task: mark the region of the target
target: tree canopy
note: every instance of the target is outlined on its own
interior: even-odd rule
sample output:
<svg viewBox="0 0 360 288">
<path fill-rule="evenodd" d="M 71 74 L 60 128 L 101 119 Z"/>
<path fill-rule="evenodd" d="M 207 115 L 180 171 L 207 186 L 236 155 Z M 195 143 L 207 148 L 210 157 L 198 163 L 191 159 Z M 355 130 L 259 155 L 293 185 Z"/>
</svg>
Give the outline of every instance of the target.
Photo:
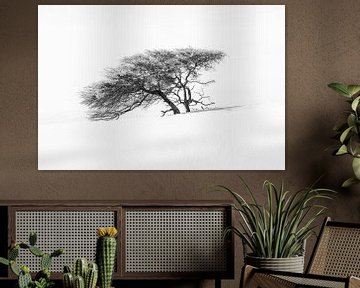
<svg viewBox="0 0 360 288">
<path fill-rule="evenodd" d="M 214 80 L 203 82 L 200 80 L 201 72 L 213 70 L 214 66 L 222 61 L 226 54 L 221 51 L 189 48 L 166 50 L 148 50 L 143 53 L 123 58 L 118 67 L 106 69 L 105 80 L 93 84 L 85 88 L 81 93 L 82 101 L 81 103 L 87 106 L 89 110 L 89 118 L 92 120 L 108 120 L 117 119 L 123 114 L 140 107 L 146 108 L 159 103 L 164 103 L 166 108 L 160 112 L 164 115 L 169 112 L 175 114 L 179 114 L 183 110 L 188 113 L 195 107 L 199 107 L 204 108 L 215 103 L 210 101 L 209 96 L 205 96 L 201 87 L 214 82 Z"/>
</svg>

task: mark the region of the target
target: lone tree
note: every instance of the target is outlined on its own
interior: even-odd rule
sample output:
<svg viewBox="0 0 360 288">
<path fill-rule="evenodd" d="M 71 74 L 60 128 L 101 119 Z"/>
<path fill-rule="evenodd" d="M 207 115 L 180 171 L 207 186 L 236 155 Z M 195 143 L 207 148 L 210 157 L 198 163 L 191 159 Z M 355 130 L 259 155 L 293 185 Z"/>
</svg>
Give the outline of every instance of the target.
<svg viewBox="0 0 360 288">
<path fill-rule="evenodd" d="M 176 114 L 180 113 L 180 106 L 186 112 L 190 112 L 193 107 L 197 106 L 203 108 L 215 104 L 209 100 L 209 96 L 205 96 L 202 87 L 216 81 L 201 82 L 200 77 L 202 72 L 212 70 L 216 64 L 220 63 L 226 55 L 220 51 L 189 48 L 184 49 L 164 50 L 158 50 L 146 51 L 145 53 L 123 58 L 119 66 L 106 70 L 106 79 L 88 86 L 81 92 L 82 104 L 88 106 L 89 110 L 89 118 L 92 120 L 108 120 L 117 119 L 123 114 L 140 107 L 146 108 L 152 105 L 160 103 L 164 103 L 166 108 L 162 111 L 162 116 L 169 112 Z"/>
</svg>

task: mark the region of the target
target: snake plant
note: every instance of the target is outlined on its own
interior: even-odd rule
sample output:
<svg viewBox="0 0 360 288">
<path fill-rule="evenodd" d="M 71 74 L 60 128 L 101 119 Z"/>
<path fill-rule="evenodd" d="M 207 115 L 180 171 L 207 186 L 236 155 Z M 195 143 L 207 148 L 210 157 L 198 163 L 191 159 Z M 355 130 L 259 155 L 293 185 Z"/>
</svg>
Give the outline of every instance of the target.
<svg viewBox="0 0 360 288">
<path fill-rule="evenodd" d="M 347 117 L 346 121 L 334 127 L 334 131 L 337 133 L 336 137 L 339 141 L 339 144 L 337 148 L 334 152 L 334 155 L 339 156 L 349 154 L 352 158 L 352 167 L 354 176 L 346 180 L 342 185 L 344 187 L 348 187 L 354 184 L 360 183 L 360 106 L 359 108 L 360 100 L 360 85 L 346 85 L 338 83 L 332 83 L 327 86 L 339 94 L 345 97 L 351 108 L 347 112 Z"/>
<path fill-rule="evenodd" d="M 331 199 L 334 191 L 327 189 L 323 189 L 305 188 L 294 193 L 285 190 L 282 182 L 280 189 L 268 180 L 264 181 L 264 186 L 267 196 L 267 201 L 266 205 L 260 204 L 247 184 L 241 179 L 244 185 L 246 194 L 250 197 L 251 201 L 247 201 L 243 196 L 229 188 L 219 185 L 221 190 L 229 192 L 234 198 L 236 203 L 233 206 L 240 216 L 239 227 L 232 226 L 225 229 L 225 234 L 232 233 L 241 238 L 244 244 L 248 246 L 252 253 L 252 256 L 270 258 L 285 258 L 297 256 L 302 254 L 303 246 L 304 242 L 313 234 L 316 227 L 316 221 L 318 217 L 324 214 L 326 207 L 318 204 L 318 200 L 327 199 Z"/>
</svg>

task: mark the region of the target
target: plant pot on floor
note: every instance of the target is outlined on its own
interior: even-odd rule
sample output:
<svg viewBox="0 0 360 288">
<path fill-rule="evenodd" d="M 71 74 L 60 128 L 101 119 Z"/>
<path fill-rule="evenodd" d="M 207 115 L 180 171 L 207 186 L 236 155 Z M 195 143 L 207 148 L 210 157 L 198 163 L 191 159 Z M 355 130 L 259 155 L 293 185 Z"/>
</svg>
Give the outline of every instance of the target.
<svg viewBox="0 0 360 288">
<path fill-rule="evenodd" d="M 285 258 L 271 258 L 257 257 L 249 255 L 245 255 L 245 264 L 253 266 L 259 268 L 272 270 L 277 271 L 295 272 L 299 273 L 303 273 L 304 271 L 304 256 L 297 256 Z"/>
</svg>

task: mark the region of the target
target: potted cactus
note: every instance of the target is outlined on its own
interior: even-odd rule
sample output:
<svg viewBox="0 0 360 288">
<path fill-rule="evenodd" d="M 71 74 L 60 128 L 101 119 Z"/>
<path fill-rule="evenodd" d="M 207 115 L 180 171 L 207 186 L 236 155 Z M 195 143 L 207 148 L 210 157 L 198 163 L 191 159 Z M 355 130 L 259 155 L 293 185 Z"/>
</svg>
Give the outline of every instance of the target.
<svg viewBox="0 0 360 288">
<path fill-rule="evenodd" d="M 70 267 L 66 266 L 64 267 L 63 280 L 63 288 L 95 288 L 97 283 L 98 275 L 98 268 L 96 263 L 88 262 L 86 258 L 78 258 L 75 262 L 73 271 L 72 273 Z"/>
<path fill-rule="evenodd" d="M 0 263 L 5 265 L 10 266 L 11 271 L 18 277 L 18 288 L 48 288 L 53 286 L 54 284 L 50 279 L 50 266 L 54 257 L 57 257 L 63 254 L 63 249 L 58 249 L 51 253 L 47 253 L 43 252 L 40 248 L 36 246 L 37 238 L 36 233 L 30 233 L 29 239 L 29 243 L 19 242 L 20 243 L 12 242 L 8 252 L 8 259 L 0 257 Z M 16 262 L 20 249 L 24 249 L 27 250 L 34 255 L 40 258 L 40 262 L 41 270 L 36 274 L 33 280 L 31 276 L 29 267 L 25 265 L 19 266 Z"/>
<path fill-rule="evenodd" d="M 96 259 L 99 270 L 99 288 L 111 288 L 112 277 L 114 270 L 116 255 L 116 245 L 117 247 L 116 237 L 118 233 L 117 229 L 114 227 L 101 227 L 97 229 L 97 237 L 98 235 L 96 250 Z"/>
</svg>

